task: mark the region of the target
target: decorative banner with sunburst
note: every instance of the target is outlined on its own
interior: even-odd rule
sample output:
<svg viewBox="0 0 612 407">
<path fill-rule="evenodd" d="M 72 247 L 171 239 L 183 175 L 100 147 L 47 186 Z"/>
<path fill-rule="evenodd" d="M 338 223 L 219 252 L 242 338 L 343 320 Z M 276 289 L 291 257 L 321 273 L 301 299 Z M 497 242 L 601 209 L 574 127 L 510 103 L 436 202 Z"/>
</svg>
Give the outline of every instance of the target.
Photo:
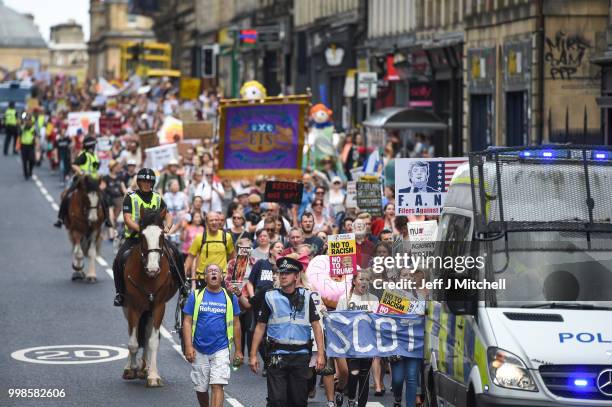
<svg viewBox="0 0 612 407">
<path fill-rule="evenodd" d="M 292 97 L 292 100 L 279 97 L 266 98 L 264 103 L 240 100 L 222 103 L 220 108 L 219 175 L 223 177 L 236 178 L 254 178 L 258 175 L 274 176 L 284 178 L 301 178 L 301 173 L 305 115 L 309 105 L 308 98 Z"/>
</svg>

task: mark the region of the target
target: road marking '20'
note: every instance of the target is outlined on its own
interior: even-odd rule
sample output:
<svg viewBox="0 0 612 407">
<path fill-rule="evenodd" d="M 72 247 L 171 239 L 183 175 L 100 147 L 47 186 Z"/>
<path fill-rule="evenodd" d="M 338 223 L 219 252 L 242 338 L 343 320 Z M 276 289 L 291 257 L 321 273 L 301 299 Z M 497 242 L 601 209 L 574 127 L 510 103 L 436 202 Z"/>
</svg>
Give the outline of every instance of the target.
<svg viewBox="0 0 612 407">
<path fill-rule="evenodd" d="M 18 350 L 12 353 L 11 357 L 16 360 L 29 363 L 46 364 L 59 364 L 64 365 L 69 364 L 87 364 L 108 362 L 127 358 L 128 350 L 123 348 L 104 345 L 57 345 L 53 346 L 46 346 L 36 347 Z"/>
</svg>

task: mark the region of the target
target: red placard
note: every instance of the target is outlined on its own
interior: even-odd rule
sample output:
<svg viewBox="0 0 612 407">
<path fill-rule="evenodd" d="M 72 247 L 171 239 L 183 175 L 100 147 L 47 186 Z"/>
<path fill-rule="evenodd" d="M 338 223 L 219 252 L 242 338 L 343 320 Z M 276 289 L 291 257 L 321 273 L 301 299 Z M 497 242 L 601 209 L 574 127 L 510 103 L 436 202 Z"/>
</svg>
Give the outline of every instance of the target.
<svg viewBox="0 0 612 407">
<path fill-rule="evenodd" d="M 114 135 L 118 136 L 121 132 L 121 118 L 114 116 L 101 116 L 99 120 L 100 133 L 105 134 L 109 132 Z"/>
</svg>

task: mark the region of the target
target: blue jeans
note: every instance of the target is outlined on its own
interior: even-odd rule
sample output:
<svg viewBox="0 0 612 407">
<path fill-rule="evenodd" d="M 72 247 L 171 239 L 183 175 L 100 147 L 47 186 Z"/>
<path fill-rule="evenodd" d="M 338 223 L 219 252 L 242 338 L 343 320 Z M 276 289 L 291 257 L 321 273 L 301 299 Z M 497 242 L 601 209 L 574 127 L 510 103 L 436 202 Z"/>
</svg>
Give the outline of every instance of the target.
<svg viewBox="0 0 612 407">
<path fill-rule="evenodd" d="M 401 400 L 404 383 L 406 384 L 406 407 L 414 407 L 415 404 L 420 373 L 419 370 L 421 366 L 421 359 L 419 358 L 402 357 L 400 360 L 391 364 L 392 376 L 392 389 L 395 400 Z"/>
</svg>

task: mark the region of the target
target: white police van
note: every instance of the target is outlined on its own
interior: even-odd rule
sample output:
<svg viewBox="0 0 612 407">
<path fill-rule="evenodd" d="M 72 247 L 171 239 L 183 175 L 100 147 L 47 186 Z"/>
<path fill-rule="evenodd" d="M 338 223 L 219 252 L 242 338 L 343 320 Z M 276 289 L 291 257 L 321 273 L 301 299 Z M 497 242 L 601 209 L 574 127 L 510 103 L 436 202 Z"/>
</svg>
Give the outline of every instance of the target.
<svg viewBox="0 0 612 407">
<path fill-rule="evenodd" d="M 430 278 L 458 281 L 500 282 L 505 279 L 505 288 L 474 290 L 455 288 L 434 292 L 427 311 L 423 383 L 428 406 L 612 406 L 612 149 L 606 148 L 552 146 L 523 148 L 500 148 L 470 154 L 470 161 L 458 168 L 453 177 L 439 222 L 435 256 L 483 256 L 485 267 L 474 267 L 462 273 L 433 269 Z"/>
</svg>

